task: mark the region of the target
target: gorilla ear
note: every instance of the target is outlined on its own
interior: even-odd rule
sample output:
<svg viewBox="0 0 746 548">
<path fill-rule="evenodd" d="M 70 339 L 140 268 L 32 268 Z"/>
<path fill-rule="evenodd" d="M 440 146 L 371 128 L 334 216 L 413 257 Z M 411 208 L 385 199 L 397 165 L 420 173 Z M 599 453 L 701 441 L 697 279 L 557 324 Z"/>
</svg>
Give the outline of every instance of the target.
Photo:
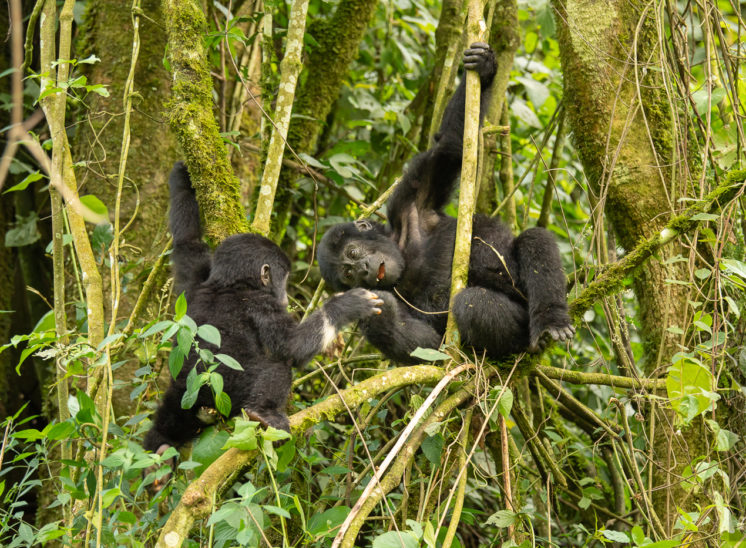
<svg viewBox="0 0 746 548">
<path fill-rule="evenodd" d="M 354 226 L 360 231 L 367 231 L 372 229 L 372 225 L 371 222 L 365 219 L 360 220 L 354 221 Z"/>
<path fill-rule="evenodd" d="M 270 266 L 267 264 L 263 264 L 261 268 L 261 273 L 260 275 L 261 281 L 264 286 L 268 286 L 271 281 L 271 275 Z"/>
</svg>

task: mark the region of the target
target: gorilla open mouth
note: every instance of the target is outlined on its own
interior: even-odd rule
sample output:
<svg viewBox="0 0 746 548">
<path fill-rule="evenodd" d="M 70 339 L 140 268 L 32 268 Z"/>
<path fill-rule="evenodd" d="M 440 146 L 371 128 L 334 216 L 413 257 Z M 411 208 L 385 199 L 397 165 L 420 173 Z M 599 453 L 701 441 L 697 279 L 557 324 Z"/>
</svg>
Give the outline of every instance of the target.
<svg viewBox="0 0 746 548">
<path fill-rule="evenodd" d="M 379 266 L 377 275 L 376 279 L 377 281 L 381 281 L 385 276 L 385 264 L 383 261 Z"/>
</svg>

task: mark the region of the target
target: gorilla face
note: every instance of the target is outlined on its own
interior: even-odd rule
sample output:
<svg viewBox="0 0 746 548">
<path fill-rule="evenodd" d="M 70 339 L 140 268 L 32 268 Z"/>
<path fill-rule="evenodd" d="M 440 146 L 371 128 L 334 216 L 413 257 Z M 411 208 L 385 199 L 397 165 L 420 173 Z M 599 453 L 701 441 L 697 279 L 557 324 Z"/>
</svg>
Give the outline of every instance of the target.
<svg viewBox="0 0 746 548">
<path fill-rule="evenodd" d="M 365 220 L 335 225 L 325 234 L 320 243 L 318 259 L 322 275 L 327 283 L 336 291 L 354 287 L 377 288 L 387 288 L 396 284 L 404 270 L 404 259 L 395 242 L 390 239 L 383 225 Z"/>
</svg>

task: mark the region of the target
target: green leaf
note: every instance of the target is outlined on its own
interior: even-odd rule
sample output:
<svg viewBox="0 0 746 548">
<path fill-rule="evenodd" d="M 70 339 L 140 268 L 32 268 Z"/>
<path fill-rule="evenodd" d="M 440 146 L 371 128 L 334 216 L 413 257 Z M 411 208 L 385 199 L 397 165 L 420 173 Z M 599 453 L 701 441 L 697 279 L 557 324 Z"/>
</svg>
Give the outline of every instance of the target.
<svg viewBox="0 0 746 548">
<path fill-rule="evenodd" d="M 290 433 L 284 430 L 274 428 L 270 426 L 261 434 L 263 440 L 273 442 L 285 439 L 289 439 L 292 437 Z"/>
<path fill-rule="evenodd" d="M 740 261 L 733 259 L 726 258 L 720 260 L 721 269 L 729 273 L 734 274 L 738 276 L 744 280 L 746 280 L 746 264 Z"/>
<path fill-rule="evenodd" d="M 219 430 L 213 427 L 207 427 L 200 435 L 197 441 L 193 443 L 191 458 L 195 462 L 199 463 L 199 467 L 195 468 L 195 473 L 197 477 L 213 462 L 224 453 L 223 447 L 229 437 L 229 433 L 223 430 Z"/>
<path fill-rule="evenodd" d="M 322 534 L 326 537 L 334 536 L 338 527 L 343 523 L 350 511 L 349 507 L 343 505 L 328 509 L 320 514 L 314 514 L 308 521 L 307 531 L 316 538 Z"/>
<path fill-rule="evenodd" d="M 223 449 L 227 449 L 233 447 L 243 450 L 253 450 L 258 448 L 256 433 L 256 428 L 259 423 L 255 421 L 251 421 L 241 418 L 237 418 L 235 422 L 235 426 L 233 434 L 224 442 Z"/>
<path fill-rule="evenodd" d="M 674 363 L 668 370 L 666 381 L 667 393 L 672 406 L 687 423 L 693 418 L 711 407 L 713 399 L 707 394 L 712 392 L 714 385 L 714 380 L 710 370 L 686 356 L 678 354 Z"/>
<path fill-rule="evenodd" d="M 178 330 L 177 336 L 177 343 L 180 350 L 184 355 L 188 355 L 191 349 L 194 339 L 194 335 L 187 327 L 183 327 Z"/>
<path fill-rule="evenodd" d="M 372 544 L 372 548 L 418 548 L 419 544 L 417 537 L 412 532 L 406 531 L 390 531 L 379 536 L 374 539 Z"/>
<path fill-rule="evenodd" d="M 636 545 L 642 545 L 645 540 L 644 532 L 639 525 L 635 525 L 631 531 L 631 537 L 633 541 Z"/>
<path fill-rule="evenodd" d="M 69 438 L 75 431 L 75 426 L 69 422 L 55 423 L 46 433 L 46 437 L 51 440 L 60 440 Z"/>
<path fill-rule="evenodd" d="M 115 487 L 104 491 L 102 495 L 102 500 L 103 508 L 107 508 L 115 501 L 116 497 L 120 495 L 121 493 L 120 489 Z"/>
<path fill-rule="evenodd" d="M 284 517 L 289 520 L 291 517 L 290 513 L 286 510 L 277 506 L 269 505 L 264 504 L 263 508 L 266 512 Z"/>
<path fill-rule="evenodd" d="M 211 325 L 207 324 L 203 324 L 198 327 L 197 331 L 197 335 L 207 342 L 216 346 L 216 347 L 220 347 L 221 343 L 221 337 L 220 333 L 217 328 Z"/>
<path fill-rule="evenodd" d="M 500 528 L 506 528 L 517 523 L 518 519 L 518 514 L 515 513 L 508 510 L 500 510 L 491 515 L 487 520 L 485 524 L 488 525 L 494 525 Z"/>
<path fill-rule="evenodd" d="M 182 292 L 178 297 L 175 304 L 175 310 L 174 321 L 178 321 L 186 314 L 187 308 L 187 304 L 184 292 Z"/>
<path fill-rule="evenodd" d="M 514 397 L 512 391 L 507 387 L 504 392 L 500 398 L 498 404 L 498 409 L 500 413 L 504 418 L 508 418 L 512 408 Z"/>
<path fill-rule="evenodd" d="M 175 323 L 167 320 L 163 321 L 157 323 L 153 325 L 144 332 L 139 335 L 139 338 L 145 338 L 154 334 L 163 331 Z"/>
<path fill-rule="evenodd" d="M 232 405 L 230 398 L 227 393 L 221 391 L 216 393 L 215 397 L 215 401 L 216 407 L 221 414 L 226 417 L 230 417 Z M 222 377 L 221 380 L 222 383 Z"/>
<path fill-rule="evenodd" d="M 108 210 L 106 206 L 99 198 L 94 195 L 85 195 L 80 197 L 80 202 L 93 212 L 103 217 L 108 217 Z"/>
<path fill-rule="evenodd" d="M 176 379 L 181 371 L 184 362 L 185 356 L 177 346 L 170 351 L 168 364 L 169 370 L 173 379 Z"/>
<path fill-rule="evenodd" d="M 33 211 L 25 216 L 18 215 L 13 227 L 6 232 L 4 242 L 6 247 L 21 247 L 29 245 L 37 241 L 42 237 L 37 227 L 38 215 Z"/>
<path fill-rule="evenodd" d="M 713 420 L 707 419 L 706 422 L 715 435 L 716 441 L 716 451 L 727 451 L 731 450 L 741 437 L 736 434 L 728 430 L 721 428 L 717 422 Z"/>
<path fill-rule="evenodd" d="M 630 544 L 630 540 L 627 534 L 623 532 L 611 530 L 603 530 L 602 535 L 609 540 L 613 542 L 617 542 L 626 544 Z"/>
<path fill-rule="evenodd" d="M 223 391 L 224 382 L 222 377 L 218 372 L 213 372 L 209 374 L 209 383 L 213 390 L 217 394 L 222 393 Z"/>
<path fill-rule="evenodd" d="M 410 355 L 416 358 L 421 359 L 425 361 L 434 361 L 445 360 L 452 359 L 449 355 L 434 349 L 417 347 Z"/>
<path fill-rule="evenodd" d="M 444 440 L 441 434 L 436 434 L 436 435 L 427 437 L 421 444 L 421 448 L 427 459 L 435 466 L 439 465 L 444 444 Z"/>
<path fill-rule="evenodd" d="M 701 212 L 703 213 L 698 213 L 692 216 L 690 220 L 697 221 L 715 221 L 720 219 L 720 215 L 713 214 L 707 213 Z"/>
<path fill-rule="evenodd" d="M 108 90 L 105 85 L 99 84 L 95 84 L 93 85 L 85 86 L 86 92 L 93 92 L 101 96 L 105 97 L 109 97 L 110 94 Z"/>
<path fill-rule="evenodd" d="M 228 367 L 235 370 L 242 371 L 244 370 L 240 363 L 232 357 L 225 354 L 216 354 L 215 358 Z"/>
<path fill-rule="evenodd" d="M 44 177 L 39 171 L 35 171 L 27 176 L 19 183 L 9 188 L 2 193 L 5 194 L 10 192 L 25 190 L 30 184 L 39 180 Z"/>
</svg>

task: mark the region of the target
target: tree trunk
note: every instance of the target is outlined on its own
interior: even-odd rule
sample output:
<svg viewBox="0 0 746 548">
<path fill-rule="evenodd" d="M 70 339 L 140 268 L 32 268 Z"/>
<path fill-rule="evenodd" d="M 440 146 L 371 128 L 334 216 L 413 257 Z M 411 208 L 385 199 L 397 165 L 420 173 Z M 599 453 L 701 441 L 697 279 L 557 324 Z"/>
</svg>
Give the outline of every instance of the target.
<svg viewBox="0 0 746 548">
<path fill-rule="evenodd" d="M 304 63 L 306 73 L 302 77 L 303 84 L 298 91 L 287 139 L 289 145 L 295 153 L 313 153 L 319 134 L 330 111 L 339 94 L 343 79 L 352 61 L 356 58 L 360 42 L 378 3 L 372 0 L 342 0 L 331 18 L 327 21 L 317 20 L 310 26 L 309 31 L 318 43 Z M 274 208 L 276 215 L 271 233 L 278 241 L 282 238 L 293 201 L 292 186 L 297 177 L 297 171 L 284 167 L 280 176 Z"/>
<path fill-rule="evenodd" d="M 152 265 L 167 243 L 168 173 L 177 156 L 175 141 L 164 118 L 163 105 L 170 96 L 170 76 L 163 66 L 166 37 L 162 29 L 164 22 L 159 0 L 142 0 L 141 9 L 145 17 L 140 17 L 140 48 L 134 82 L 133 108 L 130 120 L 131 140 L 121 201 L 121 226 L 133 221 L 121 236 L 126 245 L 120 247 L 120 261 L 133 266 L 123 283 L 119 312 L 120 319 L 128 317 Z M 79 170 L 82 194 L 94 194 L 106 204 L 112 217 L 114 212 L 117 190 L 116 177 L 119 168 L 123 130 L 123 94 L 132 56 L 133 32 L 130 3 L 112 0 L 93 0 L 89 5 L 80 34 L 77 57 L 81 59 L 95 53 L 102 61 L 92 65 L 87 75 L 89 82 L 105 84 L 110 92 L 108 97 L 89 94 L 91 109 L 73 143 L 76 161 L 87 160 L 87 170 Z M 117 415 L 124 413 L 132 406 L 128 383 L 125 388 L 114 392 L 114 408 Z M 140 363 L 134 360 L 115 371 L 115 377 L 130 382 Z M 110 278 L 104 275 L 107 307 L 110 302 Z"/>
<path fill-rule="evenodd" d="M 659 60 L 656 21 L 649 5 L 639 2 L 597 0 L 584 2 L 555 0 L 568 120 L 573 131 L 574 141 L 593 192 L 597 197 L 622 246 L 629 251 L 639 241 L 658 232 L 679 206 L 679 200 L 694 186 L 685 173 L 672 169 L 678 159 L 674 155 L 670 106 L 667 102 L 658 67 L 648 68 Z M 634 278 L 634 289 L 640 305 L 640 332 L 645 342 L 644 365 L 647 374 L 664 374 L 683 340 L 666 329 L 682 324 L 687 315 L 687 274 L 680 262 L 672 264 L 669 260 L 678 255 L 688 256 L 688 252 L 678 241 L 662 249 L 658 260 L 648 261 Z M 705 435 L 695 426 L 684 430 L 682 435 L 675 433 L 671 414 L 657 414 L 647 420 L 655 419 L 655 438 L 653 442 L 653 496 L 655 509 L 669 533 L 676 518 L 676 506 L 694 512 L 696 500 L 681 487 L 681 474 L 695 456 L 704 454 Z M 596 220 L 596 230 L 603 230 L 603 218 Z"/>
</svg>

